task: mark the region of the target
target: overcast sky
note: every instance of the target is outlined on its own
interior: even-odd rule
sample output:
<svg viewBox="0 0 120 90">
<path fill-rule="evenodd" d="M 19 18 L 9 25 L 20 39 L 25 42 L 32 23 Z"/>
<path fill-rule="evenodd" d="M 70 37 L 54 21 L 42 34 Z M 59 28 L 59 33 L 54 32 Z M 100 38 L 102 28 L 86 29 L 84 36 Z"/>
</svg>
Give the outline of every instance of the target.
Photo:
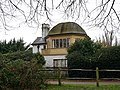
<svg viewBox="0 0 120 90">
<path fill-rule="evenodd" d="M 36 38 L 41 36 L 42 35 L 41 30 L 41 25 L 42 23 L 46 23 L 50 24 L 51 29 L 54 25 L 55 25 L 61 22 L 74 22 L 78 23 L 81 27 L 82 25 L 82 27 L 91 38 L 94 39 L 98 38 L 100 36 L 101 32 L 98 28 L 94 28 L 90 29 L 90 28 L 85 25 L 87 24 L 82 23 L 82 19 L 80 19 L 76 21 L 75 20 L 77 19 L 75 18 L 68 18 L 70 19 L 65 18 L 63 12 L 62 12 L 58 10 L 54 10 L 53 12 L 52 10 L 52 15 L 50 17 L 52 21 L 53 22 L 48 22 L 50 21 L 46 20 L 46 16 L 42 17 L 40 20 L 40 27 L 38 28 L 32 28 L 27 26 L 27 24 L 23 23 L 24 24 L 20 24 L 20 26 L 18 26 L 15 28 L 11 30 L 5 30 L 1 28 L 0 31 L 0 40 L 5 40 L 9 41 L 10 39 L 17 38 L 15 39 L 23 38 L 24 41 L 28 43 L 32 43 Z M 88 8 L 92 10 L 94 7 L 94 3 L 96 2 L 91 2 L 90 4 L 89 2 Z M 17 21 L 10 22 L 12 26 L 13 25 L 14 25 L 19 21 L 15 20 Z M 22 21 L 22 19 L 20 18 L 17 20 Z M 57 3 L 59 3 L 58 0 Z"/>
<path fill-rule="evenodd" d="M 9 31 L 4 30 L 4 29 L 0 31 L 0 38 L 1 40 L 5 40 L 9 41 L 9 40 L 14 38 L 18 39 L 23 38 L 24 41 L 28 43 L 32 43 L 36 38 L 42 36 L 41 29 L 41 25 L 40 28 L 39 29 L 35 28 L 28 27 L 28 26 L 24 24 L 25 25 L 22 25 L 19 27 L 12 30 L 7 30 Z M 51 29 L 54 25 L 55 25 L 61 22 L 70 22 L 68 21 L 73 22 L 77 22 L 80 26 L 84 27 L 83 28 L 89 36 L 93 39 L 97 38 L 95 37 L 98 36 L 100 31 L 98 30 L 88 30 L 88 28 L 83 25 L 84 26 L 80 25 L 80 22 L 78 21 L 73 20 L 75 19 L 70 19 L 66 20 L 68 19 L 64 20 L 63 21 L 62 16 L 56 14 L 54 17 L 54 21 L 53 19 L 54 22 L 51 22 L 51 24 L 48 22 L 43 21 L 45 20 L 42 21 L 41 19 L 41 24 L 43 23 L 47 23 L 50 24 Z"/>
</svg>

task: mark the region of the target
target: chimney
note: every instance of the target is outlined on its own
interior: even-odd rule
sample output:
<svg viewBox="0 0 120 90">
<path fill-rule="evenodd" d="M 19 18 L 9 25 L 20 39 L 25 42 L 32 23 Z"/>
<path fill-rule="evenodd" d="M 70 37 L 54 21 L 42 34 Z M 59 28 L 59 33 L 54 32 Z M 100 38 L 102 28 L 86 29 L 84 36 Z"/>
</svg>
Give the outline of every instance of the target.
<svg viewBox="0 0 120 90">
<path fill-rule="evenodd" d="M 42 38 L 45 38 L 48 34 L 50 27 L 50 25 L 48 24 L 43 23 L 42 26 Z"/>
</svg>

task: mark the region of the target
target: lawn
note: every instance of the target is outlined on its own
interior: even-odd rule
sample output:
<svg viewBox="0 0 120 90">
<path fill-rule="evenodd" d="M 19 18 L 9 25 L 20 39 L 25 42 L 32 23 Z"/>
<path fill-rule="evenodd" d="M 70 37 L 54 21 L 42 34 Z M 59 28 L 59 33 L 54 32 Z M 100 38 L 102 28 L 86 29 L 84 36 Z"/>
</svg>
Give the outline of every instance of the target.
<svg viewBox="0 0 120 90">
<path fill-rule="evenodd" d="M 82 85 L 78 85 L 80 84 L 75 85 L 69 84 L 65 84 L 61 86 L 55 85 L 48 85 L 48 89 L 46 90 L 120 90 L 120 85 L 113 85 L 115 84 L 111 85 L 112 84 L 108 85 L 100 85 L 100 87 L 96 87 L 96 85 L 90 85 L 92 84 L 87 85 L 89 84 L 84 85 L 86 84 Z"/>
</svg>

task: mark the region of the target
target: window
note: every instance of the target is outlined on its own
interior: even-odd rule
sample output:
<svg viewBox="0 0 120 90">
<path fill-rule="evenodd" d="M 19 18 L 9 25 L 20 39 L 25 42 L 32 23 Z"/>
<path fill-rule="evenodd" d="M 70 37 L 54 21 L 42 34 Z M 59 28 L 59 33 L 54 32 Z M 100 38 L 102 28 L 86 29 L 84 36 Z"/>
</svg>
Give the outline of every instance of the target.
<svg viewBox="0 0 120 90">
<path fill-rule="evenodd" d="M 81 39 L 79 38 L 74 38 L 74 42 L 77 40 Z"/>
<path fill-rule="evenodd" d="M 66 48 L 66 39 L 63 39 L 63 47 Z"/>
<path fill-rule="evenodd" d="M 53 39 L 52 42 L 52 48 L 64 48 L 69 47 L 70 43 L 70 38 L 66 38 L 62 39 Z"/>
<path fill-rule="evenodd" d="M 52 48 L 55 48 L 55 39 L 53 39 L 52 42 Z"/>
<path fill-rule="evenodd" d="M 60 48 L 62 48 L 63 44 L 62 46 L 63 43 L 61 38 L 60 41 Z"/>
<path fill-rule="evenodd" d="M 70 38 L 67 38 L 67 47 L 69 47 L 70 43 Z"/>
<path fill-rule="evenodd" d="M 59 46 L 59 39 L 56 39 L 55 48 L 58 48 Z"/>
<path fill-rule="evenodd" d="M 53 66 L 56 67 L 67 67 L 67 59 L 54 59 L 53 62 Z"/>
</svg>

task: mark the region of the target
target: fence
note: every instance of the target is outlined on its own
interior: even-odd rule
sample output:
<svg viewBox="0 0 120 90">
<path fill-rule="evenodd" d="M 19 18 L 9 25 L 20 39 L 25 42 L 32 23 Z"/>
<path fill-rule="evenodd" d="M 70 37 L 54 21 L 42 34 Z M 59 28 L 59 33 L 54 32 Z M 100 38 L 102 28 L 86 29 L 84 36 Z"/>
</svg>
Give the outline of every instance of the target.
<svg viewBox="0 0 120 90">
<path fill-rule="evenodd" d="M 61 79 L 63 79 L 62 75 L 66 76 L 64 78 L 65 80 L 67 73 L 68 75 L 68 71 L 80 71 L 93 72 L 94 70 L 96 78 L 94 78 L 96 80 L 96 86 L 99 87 L 99 72 L 104 72 L 102 71 L 107 72 L 120 72 L 120 70 L 112 70 L 114 69 L 110 70 L 106 69 L 99 70 L 97 66 L 96 69 L 97 70 L 89 69 L 67 69 L 59 68 L 60 67 L 52 69 L 45 69 L 40 71 L 47 71 L 48 72 L 49 71 L 55 73 L 57 72 L 57 77 L 51 79 L 57 79 L 58 81 L 58 85 L 61 85 Z M 76 79 L 83 79 L 81 78 L 73 78 Z M 120 79 L 118 78 L 111 78 L 114 79 Z M 89 79 L 93 79 L 93 78 L 89 78 Z M 69 79 L 70 79 L 70 78 L 69 77 Z M 84 79 L 85 79 L 85 78 L 84 77 Z"/>
</svg>

